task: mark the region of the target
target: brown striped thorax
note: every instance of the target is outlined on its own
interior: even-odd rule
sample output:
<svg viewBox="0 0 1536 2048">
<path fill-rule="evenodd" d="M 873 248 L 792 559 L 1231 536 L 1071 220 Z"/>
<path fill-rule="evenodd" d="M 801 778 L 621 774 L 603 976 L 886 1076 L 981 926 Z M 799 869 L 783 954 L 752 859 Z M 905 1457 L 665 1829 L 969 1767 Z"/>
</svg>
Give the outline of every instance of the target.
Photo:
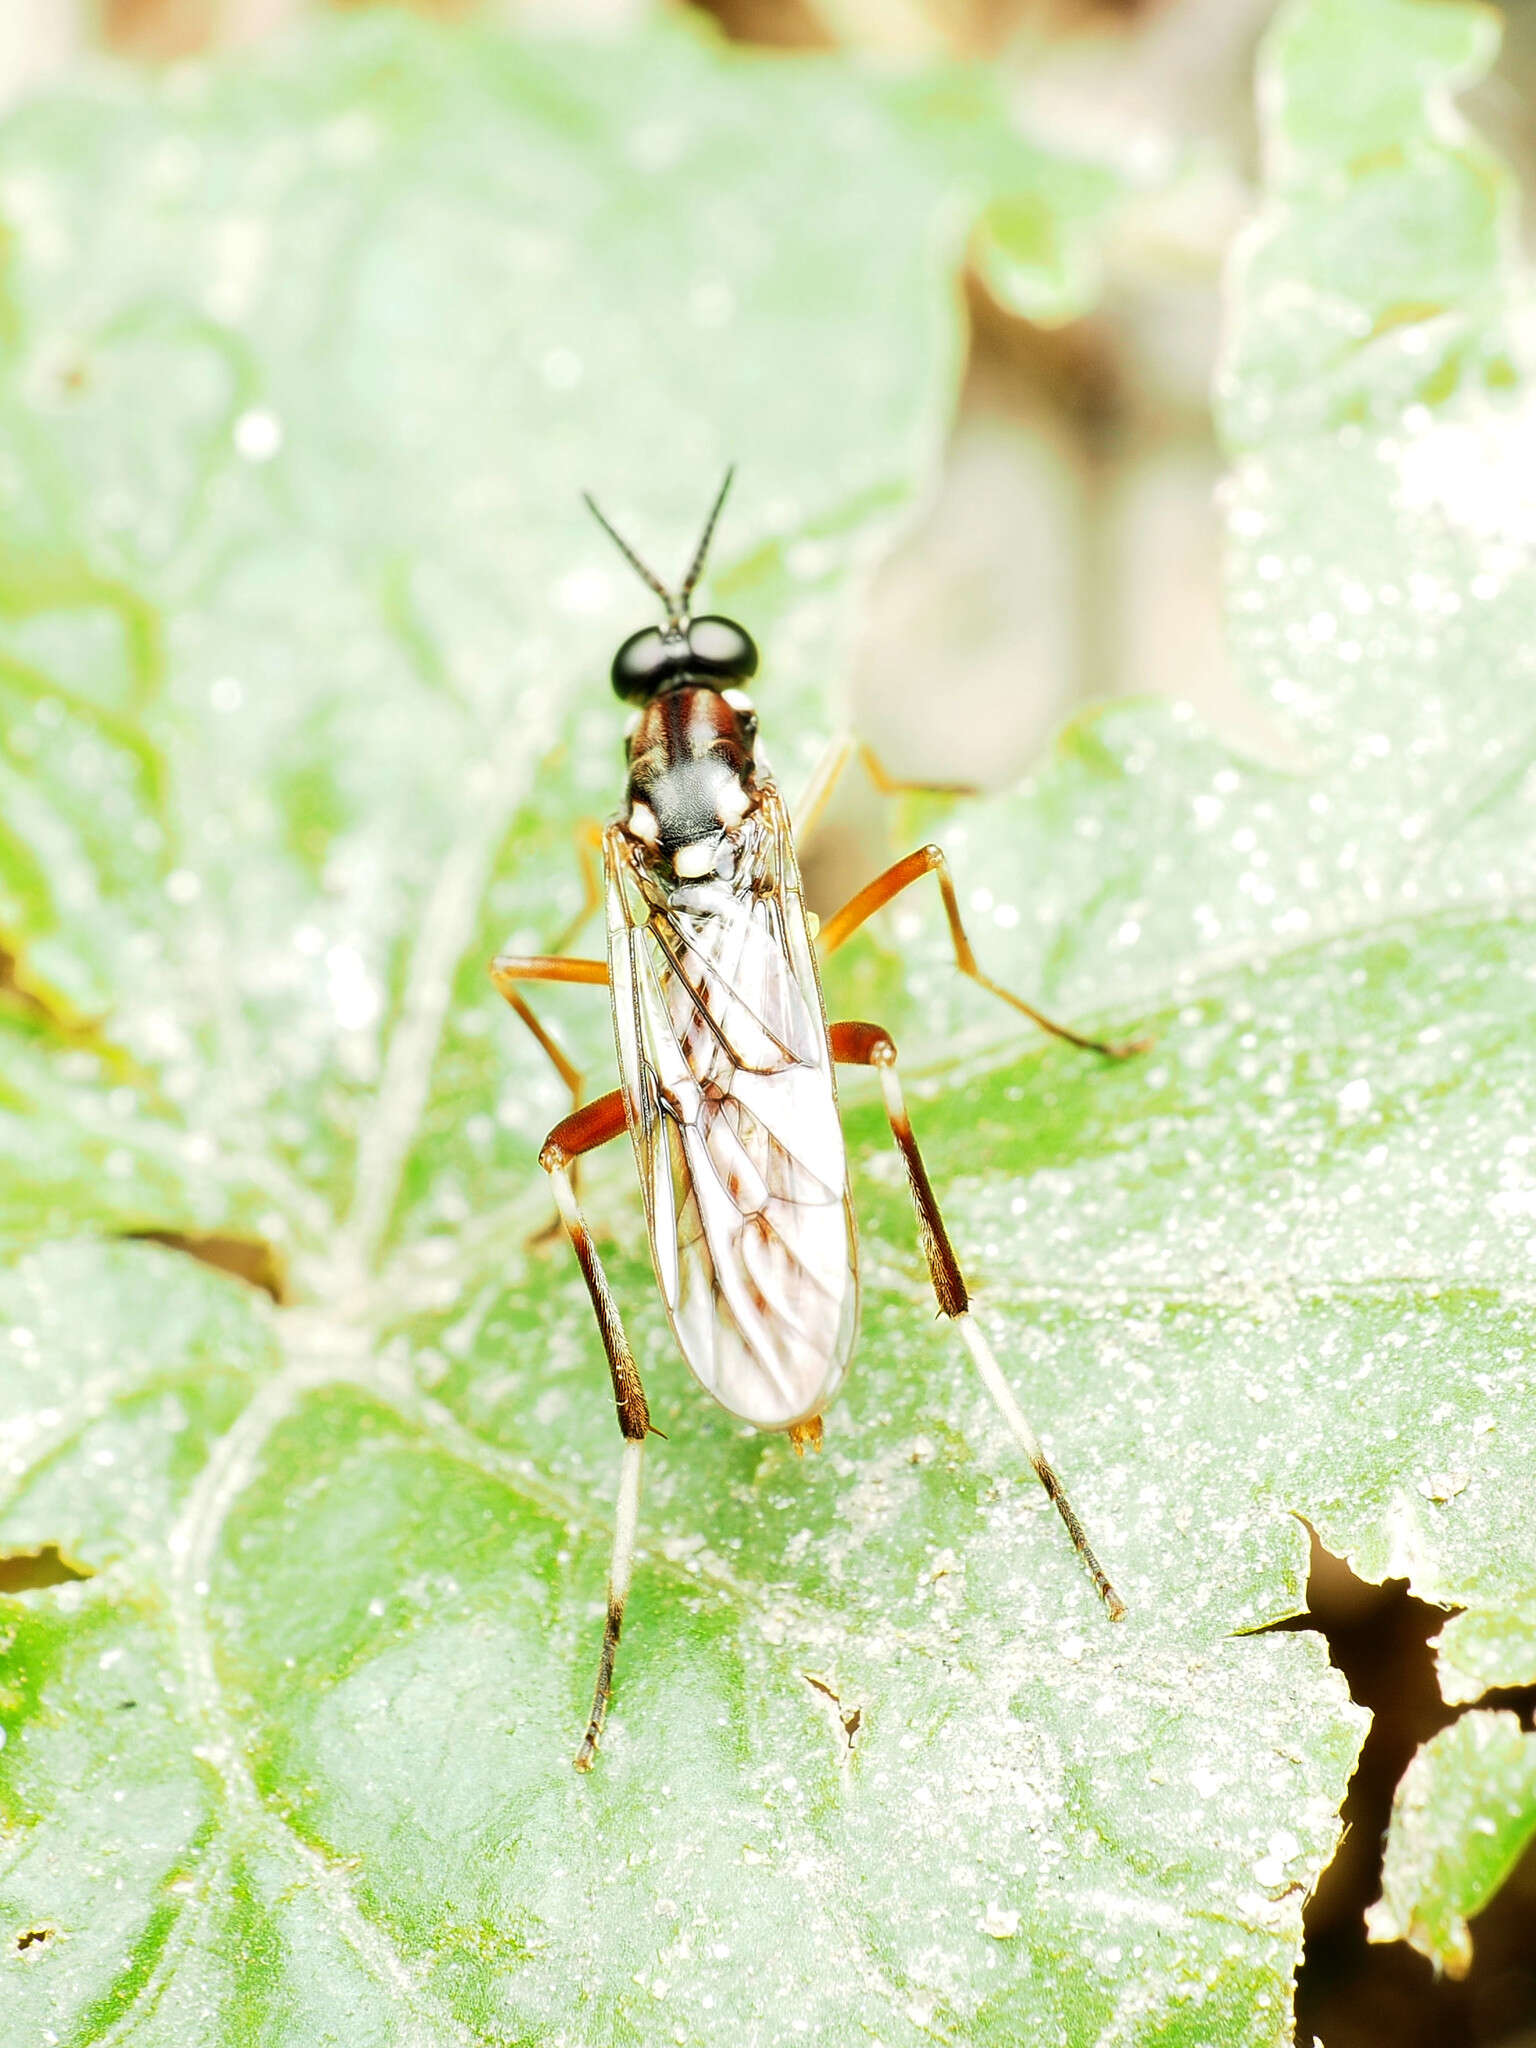
<svg viewBox="0 0 1536 2048">
<path fill-rule="evenodd" d="M 669 866 L 680 882 L 733 871 L 732 837 L 758 802 L 755 762 L 756 715 L 741 686 L 757 672 L 758 651 L 741 625 L 719 614 L 690 618 L 688 608 L 730 478 L 729 474 L 678 594 L 669 592 L 609 524 L 589 497 L 587 503 L 618 546 L 666 607 L 666 624 L 632 633 L 614 656 L 610 678 L 617 696 L 639 705 L 629 730 L 625 829 L 644 851 Z"/>
<path fill-rule="evenodd" d="M 666 861 L 680 882 L 734 871 L 734 836 L 758 801 L 754 752 L 756 717 L 741 691 L 721 692 L 711 685 L 686 682 L 663 692 L 640 709 L 628 742 L 629 775 L 623 821 L 630 836 L 650 855 Z"/>
</svg>

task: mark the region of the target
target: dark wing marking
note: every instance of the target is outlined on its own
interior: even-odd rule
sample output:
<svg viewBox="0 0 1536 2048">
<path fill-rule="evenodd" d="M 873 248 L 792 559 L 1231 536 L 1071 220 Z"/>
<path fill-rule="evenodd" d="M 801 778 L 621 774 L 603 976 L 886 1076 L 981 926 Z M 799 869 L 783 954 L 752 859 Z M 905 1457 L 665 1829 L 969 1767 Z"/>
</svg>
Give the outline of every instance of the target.
<svg viewBox="0 0 1536 2048">
<path fill-rule="evenodd" d="M 736 881 L 687 884 L 669 892 L 630 864 L 630 846 L 616 830 L 609 837 L 610 954 L 619 1055 L 658 1278 L 680 1347 L 700 1382 L 732 1412 L 765 1428 L 781 1428 L 821 1411 L 836 1391 L 851 1351 L 857 1312 L 856 1250 L 830 1056 L 794 855 L 782 809 L 770 792 L 746 830 L 743 870 Z"/>
</svg>

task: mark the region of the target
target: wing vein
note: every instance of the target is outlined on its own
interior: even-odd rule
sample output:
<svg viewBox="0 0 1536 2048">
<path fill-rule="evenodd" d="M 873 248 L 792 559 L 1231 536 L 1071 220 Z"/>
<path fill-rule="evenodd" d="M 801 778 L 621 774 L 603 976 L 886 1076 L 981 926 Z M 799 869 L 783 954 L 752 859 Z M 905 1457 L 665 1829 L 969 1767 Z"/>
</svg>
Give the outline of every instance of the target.
<svg viewBox="0 0 1536 2048">
<path fill-rule="evenodd" d="M 615 991 L 624 985 L 625 1025 L 616 1029 L 654 1260 L 673 1331 L 694 1375 L 727 1409 L 762 1428 L 783 1428 L 820 1412 L 835 1393 L 851 1350 L 857 1307 L 856 1247 L 826 1029 L 793 855 L 778 805 L 767 799 L 738 833 L 735 872 L 669 888 L 612 827 L 609 882 Z M 631 907 L 621 864 L 626 864 L 645 907 L 642 916 Z"/>
</svg>

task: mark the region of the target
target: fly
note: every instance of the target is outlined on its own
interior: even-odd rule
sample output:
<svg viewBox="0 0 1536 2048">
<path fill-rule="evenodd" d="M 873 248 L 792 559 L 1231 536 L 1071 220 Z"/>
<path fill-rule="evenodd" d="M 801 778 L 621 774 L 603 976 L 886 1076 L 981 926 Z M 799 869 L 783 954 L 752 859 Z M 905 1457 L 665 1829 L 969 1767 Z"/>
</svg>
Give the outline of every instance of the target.
<svg viewBox="0 0 1536 2048">
<path fill-rule="evenodd" d="M 728 471 L 678 592 L 670 592 L 587 498 L 589 508 L 664 608 L 664 623 L 628 637 L 611 664 L 614 691 L 632 707 L 623 809 L 601 833 L 607 959 L 502 955 L 491 977 L 571 1087 L 574 1109 L 552 1131 L 540 1154 L 591 1298 L 609 1366 L 623 1448 L 605 1627 L 592 1710 L 575 1766 L 592 1767 L 606 1715 L 636 1543 L 645 1439 L 652 1430 L 642 1379 L 575 1191 L 575 1162 L 627 1130 L 634 1150 L 656 1276 L 675 1338 L 695 1378 L 727 1411 L 763 1431 L 784 1432 L 800 1451 L 821 1444 L 823 1415 L 841 1388 L 855 1343 L 859 1300 L 856 1228 L 833 1072 L 837 1064 L 873 1067 L 907 1174 L 938 1309 L 954 1323 L 987 1388 L 1056 1508 L 1112 1620 L 1125 1611 L 969 1307 L 969 1294 L 911 1127 L 890 1036 L 874 1023 L 826 1021 L 817 965 L 903 890 L 930 873 L 940 889 L 959 969 L 1053 1035 L 1114 1058 L 1141 1048 L 1093 1041 L 1057 1024 L 980 972 L 942 850 L 930 844 L 891 866 L 817 930 L 805 909 L 789 814 L 757 745 L 757 717 L 746 689 L 759 667 L 755 643 L 735 620 L 690 609 L 732 475 Z M 581 1079 L 518 992 L 525 981 L 604 984 L 610 991 L 621 1087 L 584 1104 Z M 815 808 L 824 802 L 837 768 L 822 776 Z"/>
</svg>

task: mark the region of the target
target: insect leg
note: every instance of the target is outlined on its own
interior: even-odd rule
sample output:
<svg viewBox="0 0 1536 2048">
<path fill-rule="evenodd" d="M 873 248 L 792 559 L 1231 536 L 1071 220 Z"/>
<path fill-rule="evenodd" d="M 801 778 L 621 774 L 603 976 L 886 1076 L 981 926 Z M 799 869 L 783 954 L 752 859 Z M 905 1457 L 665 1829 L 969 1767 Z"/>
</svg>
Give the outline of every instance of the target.
<svg viewBox="0 0 1536 2048">
<path fill-rule="evenodd" d="M 923 1247 L 940 1311 L 954 1321 L 982 1380 L 1058 1512 L 1112 1620 L 1122 1619 L 1126 1610 L 1098 1560 L 1059 1479 L 1006 1380 L 985 1337 L 969 1312 L 969 1294 L 912 1130 L 897 1071 L 896 1047 L 886 1031 L 868 1023 L 846 1022 L 831 1026 L 831 1052 L 838 1063 L 873 1066 L 879 1075 L 891 1129 L 906 1166 Z"/>
<path fill-rule="evenodd" d="M 910 782 L 891 777 L 870 747 L 848 734 L 832 741 L 818 762 L 800 798 L 792 810 L 797 841 L 806 842 L 819 823 L 844 772 L 857 756 L 874 788 L 884 796 L 921 792 L 932 795 L 955 795 L 974 794 L 974 785 L 962 784 Z"/>
<path fill-rule="evenodd" d="M 623 1448 L 613 1548 L 609 1570 L 605 1626 L 591 1715 L 574 1763 L 585 1772 L 593 1765 L 608 1705 L 636 1544 L 644 1443 L 651 1426 L 642 1382 L 606 1277 L 572 1187 L 570 1168 L 577 1158 L 617 1137 L 626 1127 L 622 1094 L 615 1090 L 564 1119 L 548 1137 L 539 1161 L 552 1178 L 557 1204 L 588 1289 L 608 1360 Z"/>
<path fill-rule="evenodd" d="M 954 885 L 943 850 L 932 843 L 899 860 L 863 888 L 821 927 L 819 944 L 823 957 L 831 954 L 872 916 L 908 887 L 930 873 L 936 876 L 941 892 L 958 969 L 1051 1034 L 1081 1048 L 1119 1059 L 1147 1049 L 1148 1039 L 1108 1043 L 1086 1037 L 1056 1022 L 981 971 L 964 926 Z"/>
<path fill-rule="evenodd" d="M 585 1076 L 573 1064 L 513 985 L 520 980 L 564 981 L 607 985 L 609 972 L 605 961 L 569 958 L 562 955 L 544 956 L 500 955 L 491 964 L 490 972 L 493 983 L 532 1035 L 570 1091 L 573 1111 L 581 1107 L 585 1091 Z M 553 1224 L 538 1231 L 530 1242 L 541 1243 L 551 1235 Z"/>
<path fill-rule="evenodd" d="M 500 955 L 490 965 L 491 980 L 534 1037 L 572 1093 L 573 1109 L 581 1107 L 584 1081 L 580 1071 L 571 1063 L 522 997 L 517 993 L 515 983 L 526 980 L 607 985 L 609 977 L 606 961 L 558 956 L 524 956 Z"/>
<path fill-rule="evenodd" d="M 602 906 L 604 895 L 602 876 L 598 860 L 603 848 L 604 834 L 602 825 L 592 818 L 579 823 L 575 835 L 582 876 L 583 890 L 582 905 L 555 943 L 551 951 L 558 956 L 563 955 L 589 917 Z"/>
</svg>

